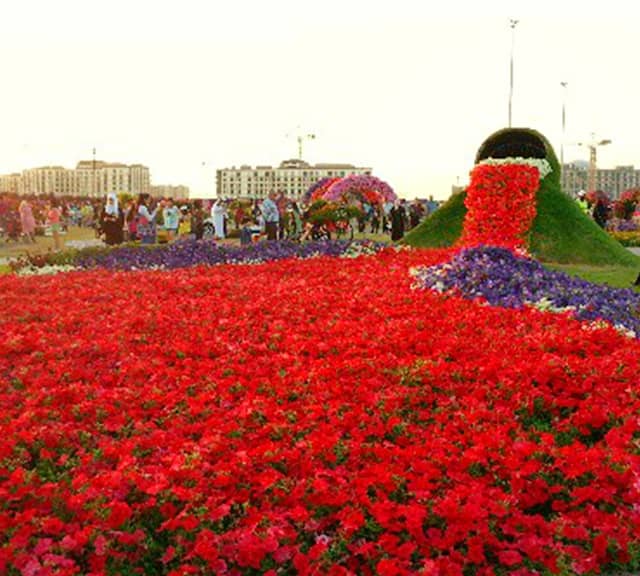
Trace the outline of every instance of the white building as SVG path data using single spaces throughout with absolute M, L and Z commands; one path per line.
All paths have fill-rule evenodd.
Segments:
M 18 173 L 11 174 L 5 175 L 0 175 L 0 193 L 22 194 L 23 184 L 22 175 Z
M 179 185 L 153 185 L 150 189 L 151 196 L 158 198 L 171 198 L 174 200 L 185 200 L 189 198 L 189 189 L 187 186 Z
M 101 197 L 110 192 L 117 193 L 127 193 L 133 195 L 150 192 L 150 173 L 147 167 L 139 164 L 129 165 L 118 163 L 110 163 L 99 161 L 88 160 L 79 162 L 76 167 L 77 183 L 77 194 L 84 196 L 96 196 Z
M 74 169 L 69 169 L 59 166 L 46 166 L 24 170 L 22 174 L 23 193 L 27 194 L 50 195 L 77 195 L 76 175 Z
M 640 169 L 636 169 L 631 165 L 627 166 L 618 166 L 612 169 L 596 169 L 596 173 L 595 186 L 597 190 L 601 190 L 605 192 L 613 199 L 617 199 L 627 189 L 640 187 Z M 582 162 L 578 163 L 564 164 L 562 172 L 562 187 L 563 191 L 573 196 L 577 195 L 580 190 L 588 191 L 588 164 Z
M 283 161 L 277 169 L 270 166 L 258 166 L 254 168 L 244 165 L 239 168 L 235 167 L 217 170 L 216 175 L 216 196 L 222 198 L 248 198 L 252 199 L 265 198 L 272 190 L 277 192 L 282 191 L 289 197 L 299 199 L 311 185 L 324 178 L 342 177 L 354 174 L 359 175 L 371 175 L 371 168 L 357 167 L 350 164 L 317 164 L 312 166 L 301 160 L 294 159 Z
M 130 194 L 149 193 L 151 188 L 149 168 L 140 164 L 130 165 L 88 160 L 79 162 L 74 170 L 58 166 L 49 166 L 27 169 L 20 174 L 0 176 L 0 192 L 15 190 L 20 194 L 54 195 L 59 196 L 79 196 L 102 197 L 109 192 Z

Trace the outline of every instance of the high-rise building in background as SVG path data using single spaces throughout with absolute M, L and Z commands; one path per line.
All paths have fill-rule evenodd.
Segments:
M 234 167 L 216 170 L 216 195 L 220 198 L 241 198 L 258 199 L 265 198 L 272 190 L 277 192 L 282 191 L 289 197 L 299 199 L 311 185 L 324 178 L 342 177 L 353 174 L 360 175 L 371 175 L 373 169 L 364 167 L 357 167 L 350 164 L 322 164 L 310 165 L 303 160 L 294 159 L 284 161 L 276 168 L 269 166 L 258 166 L 254 168 L 244 165 L 238 168 Z
M 635 169 L 633 165 L 620 166 L 610 169 L 597 168 L 595 174 L 595 189 L 604 191 L 613 199 L 617 199 L 626 190 L 640 187 L 640 169 Z M 572 196 L 576 196 L 578 192 L 582 190 L 588 192 L 588 178 L 589 166 L 587 162 L 576 162 L 563 165 L 562 172 L 562 190 Z

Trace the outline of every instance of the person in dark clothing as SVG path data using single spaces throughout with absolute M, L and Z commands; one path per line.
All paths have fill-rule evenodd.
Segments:
M 195 200 L 193 206 L 191 217 L 191 235 L 192 233 L 197 241 L 203 238 L 204 230 L 204 225 L 205 215 L 201 200 Z
M 242 226 L 240 230 L 240 243 L 243 247 L 251 244 L 253 235 L 251 227 L 251 222 L 248 217 L 244 217 L 241 224 Z
M 400 203 L 396 202 L 391 210 L 389 215 L 391 222 L 391 240 L 394 241 L 400 240 L 404 236 L 405 224 L 405 212 L 403 207 Z
M 113 193 L 109 193 L 107 197 L 107 202 L 100 215 L 100 227 L 105 236 L 105 243 L 108 245 L 115 245 L 123 242 L 123 229 L 124 219 L 122 211 L 119 210 L 117 196 Z
M 410 227 L 413 228 L 419 225 L 419 224 L 422 219 L 424 212 L 423 208 L 421 203 L 417 199 L 410 205 Z
M 601 228 L 605 228 L 608 217 L 608 211 L 606 206 L 602 199 L 597 199 L 593 209 L 593 219 Z
M 380 212 L 379 207 L 375 206 L 371 213 L 371 233 L 377 234 L 380 229 Z

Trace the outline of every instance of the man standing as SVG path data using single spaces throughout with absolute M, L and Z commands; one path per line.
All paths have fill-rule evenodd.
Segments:
M 286 225 L 288 201 L 283 191 L 280 191 L 275 200 L 278 210 L 279 214 L 278 239 L 283 240 L 285 236 L 286 230 Z
M 399 241 L 404 235 L 405 225 L 405 211 L 401 201 L 397 200 L 395 204 L 393 204 L 388 217 L 391 223 L 391 241 Z
M 280 217 L 278 207 L 275 200 L 277 195 L 272 190 L 262 204 L 262 213 L 265 224 L 265 231 L 267 236 L 267 240 L 276 240 L 278 231 Z

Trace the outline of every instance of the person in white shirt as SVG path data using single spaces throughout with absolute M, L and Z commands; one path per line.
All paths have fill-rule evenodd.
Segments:
M 214 233 L 215 238 L 221 239 L 225 238 L 224 221 L 226 213 L 226 209 L 222 200 L 218 198 L 213 205 L 211 209 L 211 215 L 213 220 L 215 232 Z

